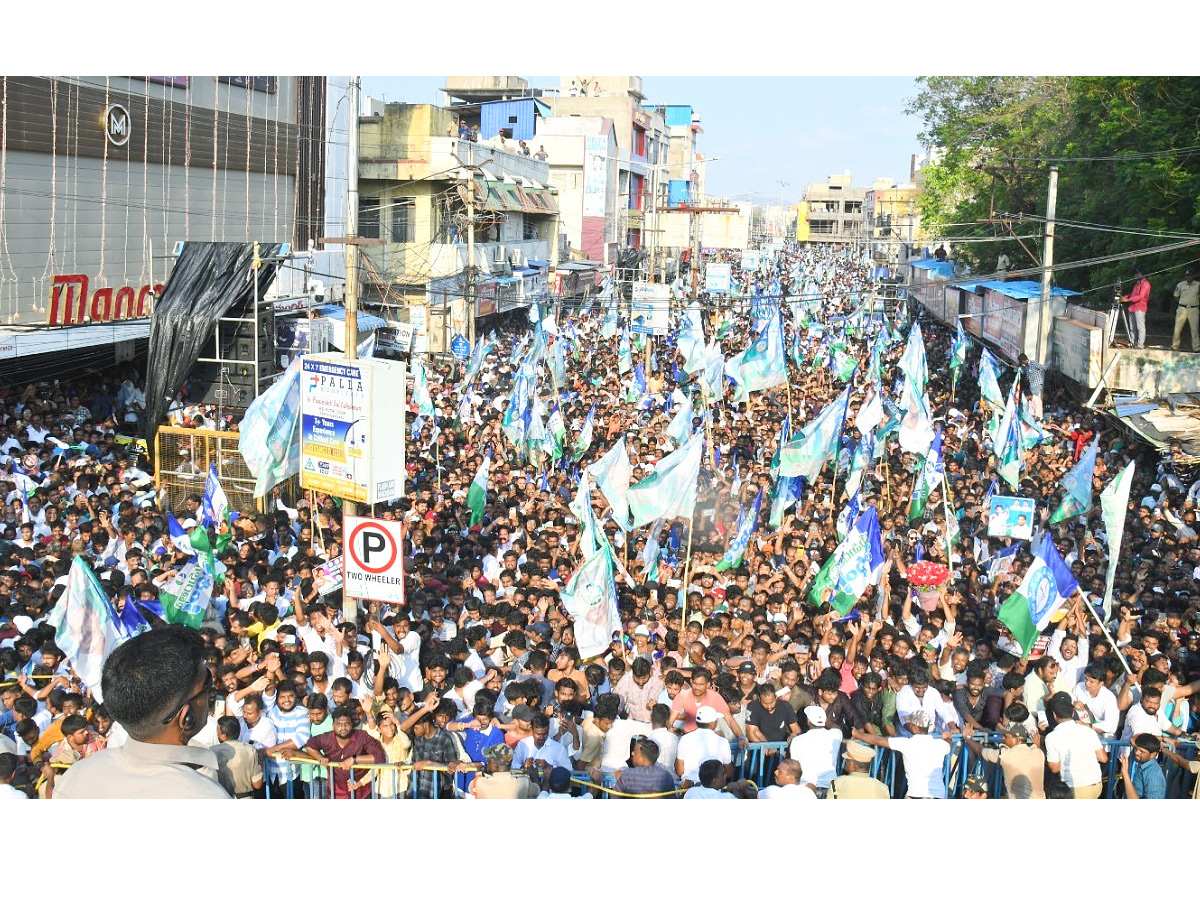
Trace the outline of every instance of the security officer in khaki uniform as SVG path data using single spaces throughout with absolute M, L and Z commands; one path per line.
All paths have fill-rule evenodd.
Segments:
M 1192 352 L 1200 352 L 1200 281 L 1195 280 L 1193 268 L 1188 268 L 1185 273 L 1185 279 L 1177 284 L 1173 295 L 1178 302 L 1171 350 L 1180 351 L 1183 332 L 1185 324 L 1190 327 Z
M 827 795 L 827 799 L 890 799 L 890 794 L 886 784 L 868 774 L 876 753 L 875 749 L 860 741 L 855 740 L 847 743 L 842 758 L 844 762 L 844 774 L 832 780 Z

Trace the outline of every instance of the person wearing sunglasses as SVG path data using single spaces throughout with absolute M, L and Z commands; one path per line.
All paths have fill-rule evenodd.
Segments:
M 216 755 L 209 749 L 187 745 L 206 724 L 215 687 L 212 671 L 204 662 L 205 644 L 198 632 L 180 624 L 142 633 L 119 646 L 104 663 L 101 686 L 106 709 L 130 736 L 120 748 L 103 750 L 79 761 L 57 780 L 54 799 L 231 799 Z

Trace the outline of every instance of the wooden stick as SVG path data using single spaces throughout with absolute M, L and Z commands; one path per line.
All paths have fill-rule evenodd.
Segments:
M 1088 610 L 1099 625 L 1104 636 L 1108 641 L 1128 675 L 1132 678 L 1133 672 L 1114 640 L 1107 630 L 1092 606 L 1083 595 L 1081 589 L 1077 589 L 1077 595 L 1082 603 Z
M 694 530 L 694 512 L 691 520 L 689 520 L 689 530 L 685 564 L 684 577 L 682 587 L 682 621 L 681 626 L 682 632 L 686 632 L 687 620 L 687 607 L 688 587 L 690 579 L 690 571 L 692 552 L 692 542 Z

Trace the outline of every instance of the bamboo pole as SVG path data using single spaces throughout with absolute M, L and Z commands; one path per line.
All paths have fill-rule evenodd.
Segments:
M 687 620 L 687 607 L 688 589 L 690 581 L 690 572 L 692 552 L 694 509 L 693 515 L 689 522 L 689 530 L 685 562 L 684 579 L 681 587 L 682 595 L 681 607 L 682 611 L 681 633 L 686 632 Z
M 1114 640 L 1092 606 L 1083 595 L 1081 590 L 1077 588 L 1077 595 L 1083 606 L 1085 606 L 1099 625 L 1104 636 L 1111 646 L 1118 659 L 1121 663 L 1128 675 L 1132 677 L 1133 673 L 1131 669 Z

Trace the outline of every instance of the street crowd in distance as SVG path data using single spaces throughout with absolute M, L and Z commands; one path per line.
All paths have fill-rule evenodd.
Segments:
M 273 492 L 267 514 L 244 508 L 231 524 L 204 525 L 203 476 L 182 508 L 165 509 L 131 435 L 143 400 L 135 371 L 0 390 L 0 480 L 6 493 L 0 535 L 0 798 L 78 797 L 77 766 L 136 741 L 114 714 L 121 694 L 83 681 L 50 617 L 81 554 L 121 617 L 136 616 L 166 634 L 161 596 L 201 543 L 214 545 L 220 571 L 204 619 L 186 635 L 211 675 L 200 688 L 208 715 L 193 723 L 197 765 L 219 795 L 238 798 L 563 799 L 1163 798 L 1197 796 L 1192 698 L 1200 684 L 1198 475 L 1131 438 L 1037 367 L 1001 366 L 1001 391 L 1016 383 L 1031 441 L 1022 447 L 1015 489 L 998 478 L 992 421 L 1000 410 L 980 399 L 980 345 L 967 345 L 959 376 L 951 377 L 957 332 L 922 316 L 918 336 L 929 364 L 925 400 L 939 432 L 944 477 L 909 517 L 927 458 L 900 448 L 894 424 L 905 415 L 902 363 L 919 307 L 902 301 L 881 314 L 869 264 L 846 251 L 790 245 L 750 272 L 734 269 L 734 293 L 699 297 L 704 341 L 728 361 L 778 322 L 788 382 L 757 390 L 686 364 L 680 341 L 689 283 L 677 283 L 671 333 L 649 339 L 629 333 L 612 287 L 580 307 L 552 305 L 479 321 L 479 360 L 425 363 L 432 417 L 413 405 L 406 496 L 373 512 L 405 523 L 406 605 L 359 604 L 357 618 L 345 618 L 341 591 L 323 592 L 317 567 L 343 553 L 340 500 Z M 628 528 L 627 510 L 597 486 L 594 467 L 623 439 L 635 485 L 689 440 L 702 441 L 693 513 Z M 1079 587 L 1025 647 L 996 615 L 1049 544 Z M 881 550 L 862 591 L 838 602 L 819 583 L 827 563 L 871 508 Z M 781 437 L 795 438 L 849 387 L 849 403 L 825 466 L 800 482 L 781 474 Z M 1111 600 L 1104 602 L 1111 542 L 1096 497 L 1132 461 L 1136 462 Z M 510 408 L 517 379 L 530 371 L 539 415 L 556 410 L 566 435 L 514 442 Z M 1033 540 L 988 535 L 990 500 L 996 493 L 1033 500 Z M 1095 445 L 1091 510 L 1050 524 L 1068 472 Z M 869 454 L 856 424 L 867 401 L 885 401 Z M 580 584 L 605 547 L 613 584 Z M 584 622 L 571 615 L 563 593 L 599 597 Z M 931 564 L 950 572 L 939 584 L 919 586 L 912 571 Z M 600 626 L 612 641 L 583 655 L 582 634 Z M 168 512 L 190 533 L 185 548 L 170 536 Z

